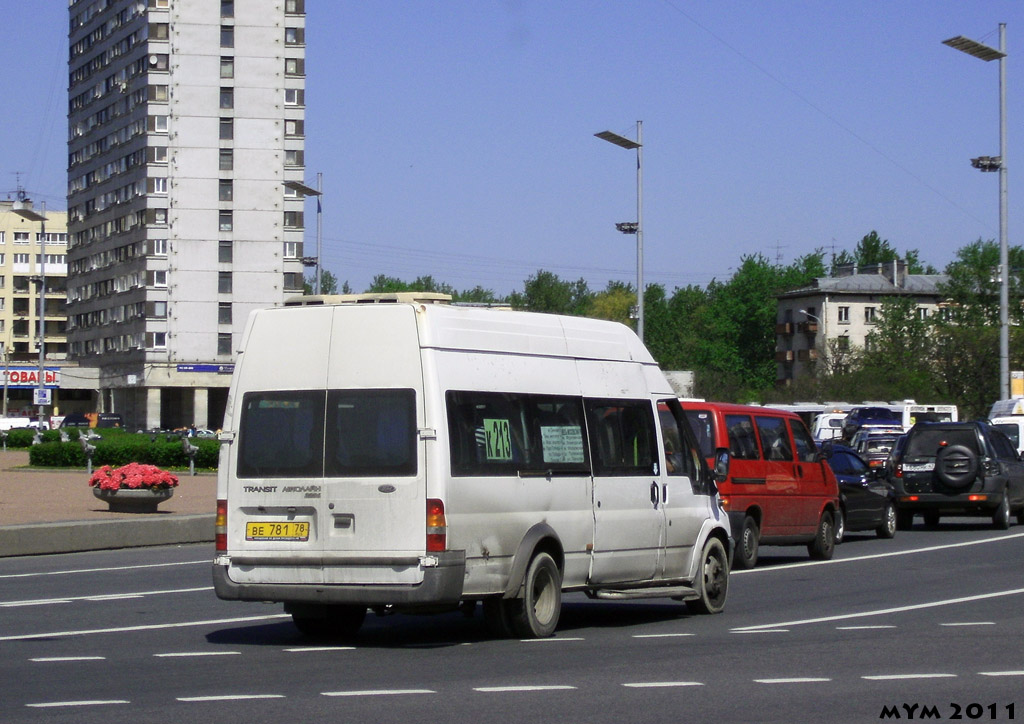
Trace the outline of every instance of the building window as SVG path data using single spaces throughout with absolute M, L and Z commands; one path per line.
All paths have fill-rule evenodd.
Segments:
M 152 301 L 147 303 L 146 316 L 149 318 L 165 319 L 167 315 L 167 301 Z
M 233 215 L 231 211 L 219 211 L 219 231 L 233 231 Z
M 161 209 L 146 209 L 146 220 L 149 225 L 167 225 L 167 209 Z
M 146 332 L 146 347 L 149 349 L 166 349 L 166 332 Z
M 299 211 L 284 211 L 284 226 L 288 228 L 303 228 L 303 212 Z
M 838 319 L 839 323 L 844 324 L 848 324 L 850 321 L 850 306 L 838 306 Z
M 286 166 L 304 166 L 304 152 L 301 150 L 286 150 L 285 153 L 284 162 Z
M 231 355 L 232 351 L 231 349 L 232 345 L 232 335 L 229 333 L 225 333 L 221 334 L 218 334 L 218 346 L 217 355 Z
M 230 180 L 225 180 L 219 180 L 218 189 L 218 197 L 220 201 L 231 201 L 233 197 L 233 182 Z
M 167 146 L 148 146 L 146 150 L 147 163 L 151 163 L 155 164 L 160 163 L 167 163 Z
M 147 179 L 147 193 L 154 194 L 167 194 L 167 178 L 157 177 L 151 177 Z
M 148 59 L 150 70 L 165 71 L 169 68 L 169 54 L 151 54 Z
M 149 85 L 147 88 L 147 92 L 148 100 L 156 102 L 166 102 L 168 99 L 168 85 Z
M 231 263 L 233 256 L 232 249 L 233 245 L 233 241 L 220 241 L 218 248 L 218 262 L 223 263 Z
M 225 18 L 234 16 L 234 0 L 221 0 L 221 17 Z
M 221 118 L 219 125 L 219 140 L 229 140 L 233 139 L 233 119 L 229 118 Z
M 220 31 L 220 46 L 224 48 L 234 48 L 234 27 L 227 25 L 225 26 L 221 26 Z
M 286 14 L 304 14 L 304 0 L 285 0 L 285 10 Z
M 284 274 L 284 289 L 287 291 L 301 291 L 303 288 L 303 273 L 289 272 Z
M 874 324 L 876 321 L 876 307 L 865 307 L 865 324 Z
M 166 288 L 167 284 L 167 270 L 152 270 L 147 272 L 147 286 L 158 288 Z
M 284 258 L 289 259 L 295 259 L 299 258 L 300 244 L 299 242 L 289 241 L 284 243 Z
M 233 169 L 233 149 L 220 149 L 219 154 L 219 169 L 224 171 Z
M 285 44 L 293 46 L 298 45 L 304 45 L 304 29 L 296 27 L 287 27 L 285 30 Z
M 218 272 L 218 293 L 228 294 L 232 292 L 232 276 L 231 272 Z
M 301 89 L 285 89 L 285 106 L 300 106 L 304 104 L 304 91 Z
M 285 58 L 285 75 L 290 76 L 304 76 L 304 59 L 300 58 Z
M 301 120 L 285 119 L 285 135 L 289 137 L 302 137 L 304 134 L 304 122 Z
M 231 109 L 234 107 L 233 92 L 234 89 L 230 87 L 222 87 L 220 90 L 220 109 Z
M 234 77 L 234 59 L 231 57 L 221 57 L 220 62 L 220 77 L 222 78 L 229 79 Z
M 148 36 L 150 39 L 161 40 L 167 40 L 169 36 L 169 23 L 150 23 L 148 27 Z
M 166 133 L 168 129 L 168 117 L 165 115 L 148 116 L 148 122 L 147 126 L 149 131 L 160 133 Z
M 228 325 L 232 324 L 232 306 L 230 302 L 226 303 L 218 303 L 218 323 Z
M 925 307 L 918 307 L 917 311 L 918 313 L 918 318 L 923 321 L 927 320 L 929 316 L 929 309 Z
M 14 244 L 28 244 L 30 241 L 30 233 L 26 231 L 14 231 Z
M 147 254 L 151 256 L 167 256 L 168 248 L 168 241 L 165 239 L 154 239 L 147 241 Z

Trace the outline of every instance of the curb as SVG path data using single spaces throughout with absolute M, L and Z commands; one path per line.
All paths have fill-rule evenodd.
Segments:
M 0 557 L 39 555 L 136 547 L 208 542 L 214 541 L 215 515 L 210 514 L 168 516 L 164 518 L 146 518 L 137 520 L 77 521 L 0 526 Z

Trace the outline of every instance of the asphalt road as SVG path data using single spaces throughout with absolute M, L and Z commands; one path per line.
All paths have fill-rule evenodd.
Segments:
M 370 616 L 353 645 L 321 645 L 301 637 L 278 606 L 218 601 L 211 590 L 209 546 L 154 548 L 0 560 L 0 722 L 119 722 L 430 722 L 871 722 L 893 720 L 1024 721 L 1024 525 L 999 533 L 980 521 L 902 532 L 891 542 L 852 533 L 830 563 L 810 563 L 802 547 L 765 548 L 759 568 L 734 574 L 725 614 L 696 618 L 674 601 L 598 602 L 567 595 L 559 629 L 552 640 L 489 640 L 480 615 Z

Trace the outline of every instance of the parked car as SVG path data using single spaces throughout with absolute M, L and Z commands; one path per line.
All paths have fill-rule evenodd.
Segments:
M 842 437 L 844 441 L 851 441 L 858 430 L 863 426 L 867 425 L 895 427 L 902 427 L 902 414 L 886 407 L 874 406 L 856 407 L 848 412 L 844 420 L 842 428 Z
M 973 516 L 990 516 L 996 529 L 1006 529 L 1011 525 L 1011 514 L 1016 513 L 1018 523 L 1024 523 L 1024 465 L 1008 437 L 987 422 L 918 423 L 909 431 L 902 459 L 894 468 L 891 479 L 896 490 L 897 526 L 901 529 L 910 529 L 915 514 L 921 513 L 927 526 L 936 526 L 943 515 Z
M 874 530 L 880 538 L 893 538 L 897 530 L 894 488 L 887 480 L 883 469 L 871 467 L 855 450 L 847 446 L 835 443 L 823 445 L 822 450 L 837 480 L 840 500 L 840 512 L 836 517 L 836 542 L 841 544 L 846 532 Z
M 733 561 L 734 568 L 753 568 L 757 563 L 760 545 L 806 545 L 812 559 L 829 559 L 833 556 L 835 537 L 834 523 L 839 501 L 835 477 L 819 451 L 801 418 L 792 412 L 765 407 L 682 400 L 681 404 L 696 436 L 701 453 L 713 468 L 717 451 L 729 450 L 729 474 L 717 484 L 723 507 L 727 513 L 736 545 Z

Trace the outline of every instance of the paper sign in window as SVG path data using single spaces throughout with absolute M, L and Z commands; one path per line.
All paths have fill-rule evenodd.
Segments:
M 485 455 L 487 460 L 498 461 L 510 461 L 512 457 L 512 447 L 510 425 L 508 419 L 483 419 L 485 435 Z
M 542 426 L 540 430 L 543 449 L 544 463 L 581 463 L 585 462 L 583 441 L 581 428 L 577 426 Z

